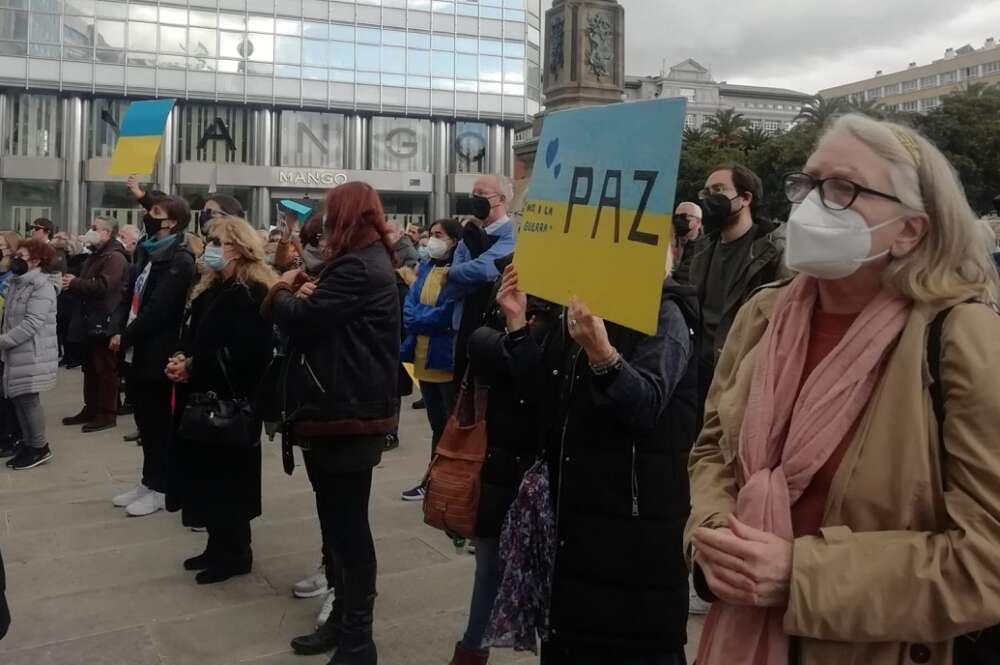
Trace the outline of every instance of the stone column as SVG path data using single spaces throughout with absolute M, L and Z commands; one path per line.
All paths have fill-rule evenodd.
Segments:
M 156 178 L 159 189 L 168 194 L 173 194 L 174 175 L 173 170 L 175 160 L 176 148 L 175 143 L 177 135 L 175 131 L 181 109 L 175 104 L 168 116 L 165 124 L 163 137 L 159 153 Z
M 270 167 L 274 162 L 273 148 L 274 144 L 274 112 L 269 109 L 262 109 L 258 112 L 255 141 L 257 145 L 257 166 Z M 270 187 L 256 187 L 254 201 L 256 208 L 254 214 L 256 218 L 254 221 L 259 228 L 268 228 L 270 224 L 270 212 L 271 208 Z
M 624 9 L 614 0 L 554 0 L 553 7 L 546 12 L 544 70 L 544 94 L 546 111 L 553 111 L 582 105 L 614 103 L 622 100 L 625 80 L 624 61 Z
M 72 235 L 79 235 L 84 227 L 84 211 L 82 205 L 82 193 L 81 188 L 84 132 L 83 101 L 79 96 L 72 96 L 63 99 L 63 127 L 64 145 L 63 154 L 64 168 L 63 185 L 64 207 L 64 218 L 59 225 L 60 229 Z
M 450 193 L 448 189 L 449 161 L 451 144 L 449 140 L 449 122 L 444 120 L 434 120 L 433 125 L 433 146 L 432 157 L 433 185 L 432 202 L 429 222 L 438 219 L 449 217 L 449 201 Z

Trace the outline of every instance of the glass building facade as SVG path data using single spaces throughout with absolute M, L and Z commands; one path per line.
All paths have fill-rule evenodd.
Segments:
M 105 175 L 121 119 L 130 99 L 176 98 L 178 102 L 169 120 L 159 165 L 145 180 L 195 200 L 213 190 L 236 194 L 262 227 L 272 216 L 274 198 L 322 194 L 321 189 L 353 179 L 366 179 L 381 190 L 391 213 L 425 219 L 454 213 L 455 198 L 468 192 L 477 173 L 511 171 L 512 128 L 538 112 L 540 103 L 539 0 L 162 0 L 158 3 L 105 0 L 0 0 L 0 226 L 20 226 L 25 218 L 44 212 L 64 228 L 81 229 L 93 214 L 134 215 L 121 179 Z

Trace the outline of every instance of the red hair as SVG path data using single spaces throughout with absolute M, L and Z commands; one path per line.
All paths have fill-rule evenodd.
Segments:
M 357 181 L 343 184 L 328 191 L 326 198 L 326 221 L 325 226 L 327 233 L 326 253 L 329 261 L 342 255 L 362 249 L 380 241 L 395 264 L 395 253 L 393 245 L 389 238 L 389 230 L 380 198 L 376 190 L 367 183 Z

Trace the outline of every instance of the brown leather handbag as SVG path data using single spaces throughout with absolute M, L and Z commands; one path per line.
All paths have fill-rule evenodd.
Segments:
M 454 411 L 447 424 L 428 469 L 425 481 L 424 520 L 426 524 L 444 531 L 450 535 L 470 538 L 475 536 L 478 507 L 480 498 L 481 474 L 486 456 L 487 436 L 485 416 L 488 390 L 474 381 L 470 387 L 468 376 L 460 389 Z

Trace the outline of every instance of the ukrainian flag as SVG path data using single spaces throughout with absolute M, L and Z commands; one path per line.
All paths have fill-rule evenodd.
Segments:
M 125 176 L 133 174 L 149 175 L 153 173 L 167 118 L 175 102 L 170 100 L 133 101 L 127 109 L 119 132 L 119 136 L 108 173 L 112 176 Z

